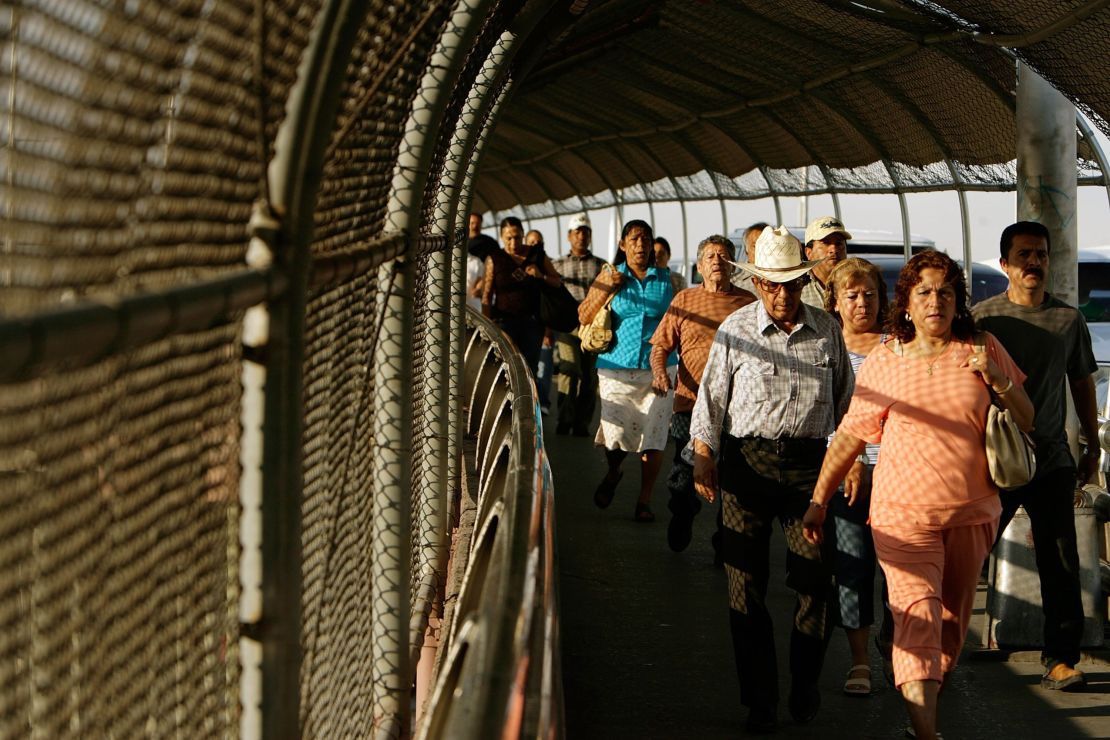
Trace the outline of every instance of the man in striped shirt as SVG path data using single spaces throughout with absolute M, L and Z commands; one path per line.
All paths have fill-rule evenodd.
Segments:
M 766 605 L 771 527 L 778 517 L 787 538 L 787 583 L 797 592 L 797 604 L 791 638 L 789 711 L 797 722 L 809 722 L 821 705 L 817 685 L 831 623 L 826 607 L 830 591 L 830 566 L 817 545 L 806 542 L 801 527 L 824 456 L 827 439 L 847 409 L 855 382 L 839 325 L 828 313 L 802 303 L 801 294 L 817 261 L 801 262 L 800 242 L 784 227 L 766 228 L 757 241 L 754 262 L 737 265 L 752 275 L 759 300 L 731 314 L 719 327 L 706 364 L 691 421 L 695 490 L 711 503 L 721 491 L 725 527 L 723 549 L 729 587 L 730 623 L 743 704 L 751 709 L 746 727 L 752 732 L 771 732 L 777 727 L 778 679 L 772 624 Z
M 576 436 L 590 436 L 589 428 L 596 405 L 598 378 L 596 366 L 596 355 L 581 350 L 578 334 L 577 330 L 569 333 L 559 333 L 556 342 L 556 357 L 558 408 L 557 434 L 572 433 Z M 564 284 L 575 299 L 581 302 L 606 263 L 590 251 L 592 231 L 588 214 L 582 213 L 572 217 L 568 225 L 567 239 L 570 245 L 569 254 L 553 261 L 556 270 L 563 278 Z

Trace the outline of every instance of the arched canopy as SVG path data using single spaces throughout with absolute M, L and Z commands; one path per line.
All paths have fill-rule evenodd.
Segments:
M 1110 75 L 1110 1 L 987 0 L 934 2 L 927 0 L 748 0 L 740 2 L 694 2 L 679 0 L 581 0 L 552 6 L 560 22 L 539 25 L 529 42 L 533 52 L 520 58 L 513 72 L 513 92 L 486 146 L 474 192 L 476 209 L 501 211 L 523 205 L 532 218 L 561 213 L 584 194 L 595 207 L 666 197 L 682 199 L 751 198 L 812 192 L 899 193 L 945 189 L 998 190 L 1014 188 L 1016 59 L 1025 62 L 1069 96 L 1103 132 L 1110 130 L 1110 90 L 1103 83 Z M 1103 182 L 1093 146 L 1083 137 L 1078 147 L 1080 182 Z

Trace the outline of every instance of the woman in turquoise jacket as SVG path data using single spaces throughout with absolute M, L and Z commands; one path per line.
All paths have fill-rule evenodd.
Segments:
M 632 220 L 623 227 L 614 268 L 603 270 L 593 284 L 579 308 L 580 322 L 588 324 L 610 295 L 614 343 L 597 358 L 601 407 L 601 422 L 594 442 L 605 450 L 608 470 L 595 492 L 594 501 L 601 509 L 609 506 L 622 475 L 621 466 L 628 453 L 637 453 L 641 460 L 641 486 L 633 517 L 640 522 L 655 521 L 650 506 L 652 490 L 660 469 L 667 438 L 673 391 L 663 394 L 652 388 L 652 372 L 650 368 L 651 337 L 671 302 L 673 293 L 669 269 L 655 267 L 652 227 L 642 220 Z M 672 373 L 677 360 L 673 355 L 667 363 Z

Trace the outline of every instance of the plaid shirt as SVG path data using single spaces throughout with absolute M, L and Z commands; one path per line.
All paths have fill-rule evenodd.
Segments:
M 801 299 L 803 303 L 813 306 L 824 311 L 826 298 L 828 291 L 827 286 L 821 284 L 811 272 L 810 280 L 805 286 L 801 294 Z
M 588 251 L 585 255 L 580 257 L 572 254 L 553 260 L 553 266 L 562 277 L 567 288 L 573 297 L 580 302 L 585 298 L 589 288 L 600 273 L 605 261 Z
M 787 334 L 772 322 L 761 301 L 757 300 L 730 315 L 720 326 L 709 355 L 691 420 L 690 438 L 702 440 L 715 451 L 719 450 L 722 431 L 736 437 L 791 438 L 817 438 L 830 436 L 847 410 L 854 387 L 854 377 L 839 325 L 828 313 L 802 304 L 794 332 Z

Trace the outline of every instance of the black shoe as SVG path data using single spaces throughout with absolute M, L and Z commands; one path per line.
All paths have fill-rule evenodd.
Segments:
M 577 427 L 577 426 L 573 428 L 572 435 L 578 437 L 587 437 L 591 436 L 589 430 L 585 427 Z
M 671 550 L 675 552 L 681 552 L 685 550 L 691 542 L 692 536 L 692 518 L 684 514 L 672 514 L 667 531 L 667 541 Z
M 563 423 L 558 423 L 556 429 L 556 435 L 567 435 L 570 431 L 570 426 Z
M 804 724 L 813 720 L 817 715 L 821 701 L 820 693 L 816 683 L 798 687 L 793 687 L 790 694 L 788 703 L 791 716 L 800 724 Z
M 767 708 L 753 707 L 750 711 L 746 724 L 746 731 L 751 734 L 767 734 L 774 733 L 777 729 L 777 712 L 772 708 Z
M 618 475 L 615 481 L 610 481 L 607 476 L 603 478 L 597 487 L 594 494 L 594 502 L 597 507 L 603 509 L 607 508 L 611 503 L 615 494 L 618 485 L 623 476 L 623 470 Z
M 724 558 L 721 533 L 718 531 L 713 534 L 711 538 L 711 542 L 714 552 L 713 565 L 719 568 L 724 566 Z

